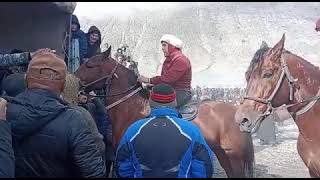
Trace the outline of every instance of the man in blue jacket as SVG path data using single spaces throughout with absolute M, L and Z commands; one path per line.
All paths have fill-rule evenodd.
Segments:
M 150 97 L 150 102 L 151 112 L 149 117 L 137 121 L 128 128 L 121 140 L 116 153 L 116 168 L 117 176 L 124 178 L 137 178 L 141 177 L 162 178 L 208 178 L 212 177 L 213 171 L 213 160 L 215 156 L 206 143 L 198 127 L 189 121 L 183 120 L 176 110 L 176 94 L 174 90 L 171 86 L 164 84 L 159 84 L 153 87 Z

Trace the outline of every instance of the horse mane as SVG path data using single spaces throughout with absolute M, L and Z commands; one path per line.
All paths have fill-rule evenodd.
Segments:
M 131 87 L 135 85 L 136 85 L 136 88 L 141 87 L 142 87 L 142 84 L 141 83 L 137 81 L 138 76 L 135 74 L 133 70 L 128 68 L 121 64 L 120 64 L 119 68 L 120 67 L 126 71 L 128 75 L 128 81 L 129 87 Z M 145 88 L 143 88 L 140 92 L 139 90 L 139 95 L 144 98 L 147 99 L 149 99 L 149 94 L 150 96 L 149 90 Z M 115 61 L 114 58 L 113 60 Z
M 248 81 L 251 75 L 254 68 L 261 60 L 264 54 L 271 48 L 267 46 L 261 46 L 260 49 L 257 50 L 254 55 L 247 70 L 246 69 L 245 77 L 246 75 L 246 80 Z M 314 65 L 308 61 L 297 55 L 285 49 L 284 48 L 283 52 L 294 56 L 302 62 L 304 62 L 304 64 L 309 66 L 315 70 L 315 71 L 319 71 L 319 68 Z
M 138 76 L 135 74 L 133 70 L 128 68 L 121 64 L 119 64 L 118 67 L 119 68 L 123 71 L 128 75 L 128 85 L 129 87 L 136 86 L 135 88 L 142 87 L 142 85 L 141 83 L 137 81 Z M 147 99 L 149 99 L 149 90 L 144 88 L 143 89 L 139 91 L 139 95 L 144 98 Z M 114 63 L 118 63 L 114 58 L 110 57 L 108 57 L 108 59 L 113 61 Z M 98 54 L 103 56 L 103 53 Z
M 303 64 L 311 67 L 311 68 L 318 72 L 319 72 L 319 68 L 310 62 L 299 56 L 289 51 L 285 50 L 285 52 L 294 56 L 302 62 L 305 63 Z
M 259 63 L 263 56 L 270 48 L 266 46 L 262 46 L 261 48 L 256 51 L 253 57 L 247 70 L 246 69 L 245 77 L 246 75 L 246 80 L 248 81 L 251 75 L 253 70 L 256 65 L 257 64 Z

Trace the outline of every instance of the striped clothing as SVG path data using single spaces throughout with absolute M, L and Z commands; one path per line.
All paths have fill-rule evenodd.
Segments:
M 198 178 L 196 177 L 205 178 L 211 177 L 213 172 L 213 159 L 215 159 L 214 153 L 211 150 L 206 143 L 198 127 L 192 123 L 179 118 L 179 114 L 174 109 L 162 107 L 158 108 L 152 109 L 150 116 L 148 118 L 137 121 L 130 126 L 122 138 L 118 147 L 116 155 L 116 171 L 118 176 L 124 178 L 147 177 L 156 178 L 160 177 L 167 178 Z

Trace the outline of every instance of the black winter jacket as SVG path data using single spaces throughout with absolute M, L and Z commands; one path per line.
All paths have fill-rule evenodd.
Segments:
M 58 97 L 57 95 L 46 90 L 36 89 L 28 89 L 21 93 L 15 98 L 9 100 L 7 111 L 7 119 L 11 121 L 12 125 L 13 142 L 13 146 L 15 154 L 15 160 L 16 166 L 15 171 L 16 177 L 105 177 L 106 168 L 102 157 L 95 142 L 93 135 L 85 123 L 81 113 L 67 106 L 65 102 Z
M 11 128 L 9 122 L 5 120 L 0 120 L 0 166 L 0 178 L 14 178 L 14 166 L 15 168 L 14 161 L 14 154 L 13 150 L 12 145 Z

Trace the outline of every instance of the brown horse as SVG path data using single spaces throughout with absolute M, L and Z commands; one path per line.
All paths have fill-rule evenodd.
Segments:
M 141 88 L 141 84 L 137 82 L 137 76 L 134 71 L 130 70 L 116 62 L 110 55 L 111 47 L 107 51 L 93 57 L 79 68 L 76 72 L 76 76 L 80 78 L 82 86 L 84 87 L 86 92 L 96 89 L 106 89 L 108 93 L 106 97 L 108 112 L 112 121 L 113 139 L 113 148 L 116 148 L 122 136 L 130 124 L 139 119 L 147 116 L 150 110 L 148 99 L 148 94 Z M 228 177 L 253 177 L 254 161 L 254 153 L 252 141 L 250 133 L 240 132 L 237 124 L 234 120 L 234 115 L 236 111 L 236 107 L 225 103 L 215 102 L 203 102 L 199 107 L 199 113 L 197 118 L 192 121 L 199 126 L 207 142 L 215 153 L 221 165 L 224 169 Z
M 320 133 L 319 129 L 320 125 L 319 117 L 320 109 L 320 105 L 318 101 L 320 93 L 319 89 L 320 83 L 320 73 L 319 69 L 302 58 L 289 52 L 284 50 L 285 34 L 282 38 L 273 48 L 262 48 L 256 52 L 246 73 L 247 85 L 247 95 L 238 109 L 235 118 L 242 131 L 251 132 L 255 132 L 263 120 L 271 113 L 277 113 L 278 110 L 287 108 L 298 127 L 299 133 L 297 144 L 298 152 L 303 161 L 308 168 L 311 177 L 320 177 Z

